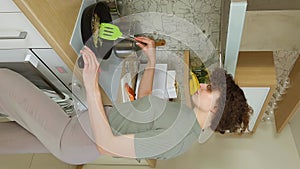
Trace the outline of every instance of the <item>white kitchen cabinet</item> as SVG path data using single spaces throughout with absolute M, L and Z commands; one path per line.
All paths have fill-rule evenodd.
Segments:
M 0 3 L 0 49 L 6 49 L 29 48 L 50 48 L 50 46 L 37 30 L 26 17 L 16 5 L 12 0 L 1 0 Z
M 0 13 L 4 13 L 11 12 L 9 13 L 15 12 L 13 13 L 17 12 L 21 12 L 21 11 L 12 0 L 0 0 Z
M 50 48 L 50 46 L 46 41 L 35 28 L 25 16 L 23 13 L 0 13 L 0 49 L 6 49 L 27 48 Z M 21 32 L 23 32 L 26 34 L 25 37 L 18 37 Z

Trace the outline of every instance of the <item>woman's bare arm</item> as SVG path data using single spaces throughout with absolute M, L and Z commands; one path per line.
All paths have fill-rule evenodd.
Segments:
M 86 91 L 87 101 L 88 105 L 88 109 L 91 125 L 94 136 L 94 140 L 100 153 L 103 154 L 124 157 L 135 158 L 134 139 L 134 135 L 127 135 L 115 136 L 112 132 L 106 116 L 102 101 L 101 94 L 99 88 L 98 81 L 99 63 L 97 60 L 95 55 L 89 48 L 85 47 L 81 52 L 83 56 L 84 62 L 85 63 L 83 71 L 83 79 Z
M 153 82 L 155 69 L 156 60 L 156 56 L 155 45 L 154 41 L 146 37 L 138 37 L 134 38 L 139 42 L 143 42 L 145 44 L 139 43 L 136 44 L 143 50 L 143 51 L 147 56 L 148 57 L 148 61 L 147 65 L 145 69 L 139 85 L 138 92 L 138 98 L 140 98 L 148 95 L 152 93 Z

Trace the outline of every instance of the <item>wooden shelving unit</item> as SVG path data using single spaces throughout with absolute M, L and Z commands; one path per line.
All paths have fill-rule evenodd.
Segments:
M 235 80 L 237 84 L 241 87 L 269 87 L 270 89 L 266 98 L 264 102 L 263 106 L 255 123 L 253 130 L 253 132 L 255 132 L 258 125 L 261 120 L 263 115 L 266 110 L 268 104 L 275 90 L 277 84 L 276 79 L 276 75 L 274 62 L 273 57 L 273 51 L 257 52 L 249 51 L 251 52 L 240 52 L 239 54 L 237 66 L 235 76 Z

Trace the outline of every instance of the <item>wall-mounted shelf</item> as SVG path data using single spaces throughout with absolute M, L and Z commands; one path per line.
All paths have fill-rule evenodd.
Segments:
M 254 111 L 254 116 L 253 114 L 250 120 L 250 129 L 251 127 L 254 133 L 258 125 L 261 120 L 262 116 L 266 110 L 268 104 L 274 92 L 276 85 L 276 76 L 274 63 L 273 56 L 273 51 L 259 52 L 250 52 L 239 52 L 239 54 L 236 71 L 235 80 L 239 86 L 246 89 L 245 94 L 249 104 L 253 107 Z

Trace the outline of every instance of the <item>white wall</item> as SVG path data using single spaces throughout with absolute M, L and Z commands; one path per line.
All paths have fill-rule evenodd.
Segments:
M 300 109 L 299 107 L 298 112 L 297 110 L 295 114 L 292 118 L 290 122 L 290 125 L 293 136 L 295 141 L 299 156 L 300 156 L 300 131 L 299 133 L 300 129 Z
M 244 138 L 234 137 L 225 137 L 218 135 L 213 136 L 209 141 L 202 145 L 196 144 L 186 153 L 178 158 L 166 161 L 159 161 L 156 169 L 164 169 L 168 168 L 177 169 L 300 169 L 300 161 L 291 131 L 288 125 L 280 135 L 275 134 L 273 124 L 268 123 L 261 123 L 256 133 L 253 137 Z
M 288 50 L 295 50 L 300 49 L 300 10 L 291 10 L 289 11 L 247 11 L 244 26 L 243 34 L 240 49 L 242 51 L 265 51 Z

